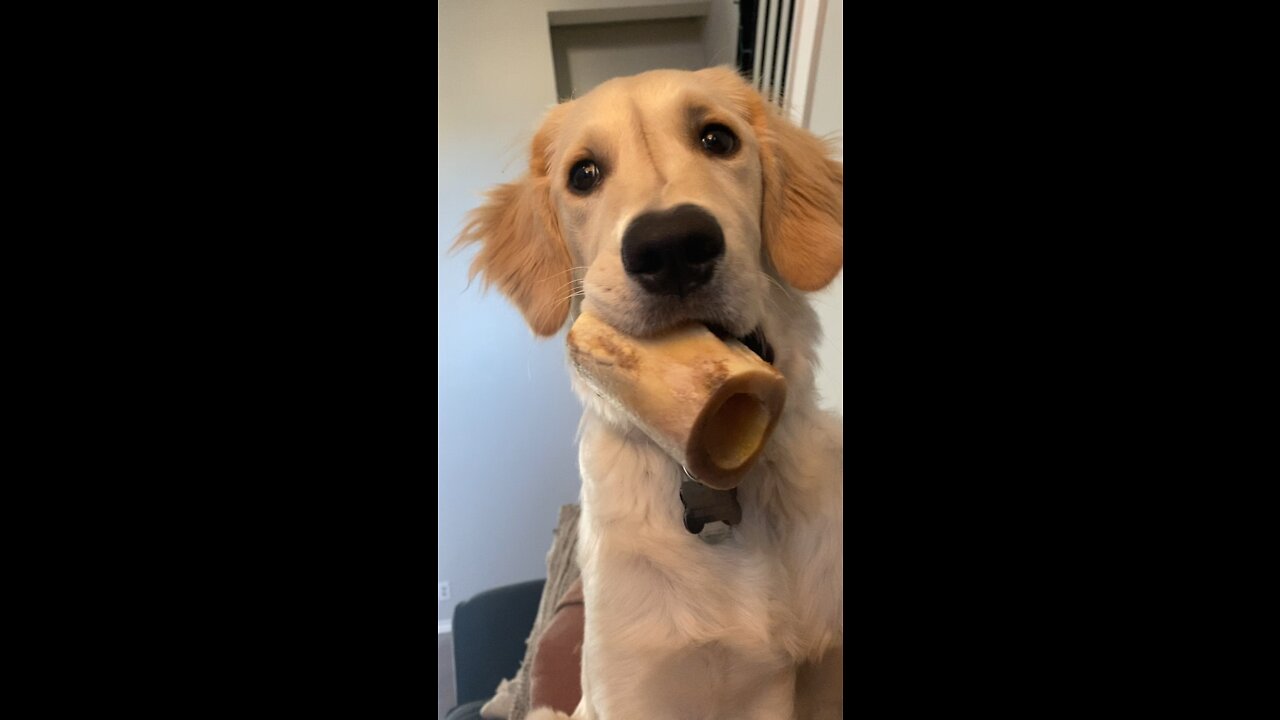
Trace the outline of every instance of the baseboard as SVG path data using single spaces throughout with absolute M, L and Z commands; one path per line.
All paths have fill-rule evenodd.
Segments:
M 451 633 L 452 629 L 451 624 L 451 620 L 445 620 L 441 621 L 438 621 L 438 634 L 447 634 Z

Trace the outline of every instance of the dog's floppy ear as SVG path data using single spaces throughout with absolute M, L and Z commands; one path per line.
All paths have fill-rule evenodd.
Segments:
M 797 289 L 811 291 L 823 288 L 833 280 L 843 267 L 843 164 L 829 159 L 826 145 L 810 132 L 794 125 L 761 98 L 755 109 L 753 124 L 760 140 L 764 200 L 762 230 L 765 246 L 774 265 L 785 280 Z
M 454 244 L 454 248 L 470 243 L 481 243 L 481 249 L 470 266 L 469 277 L 482 274 L 485 288 L 493 283 L 517 306 L 534 332 L 542 336 L 554 335 L 563 325 L 568 315 L 571 273 L 570 256 L 550 199 L 548 169 L 550 142 L 555 130 L 557 113 L 553 110 L 533 140 L 528 171 L 516 181 L 497 186 L 488 193 L 486 203 L 469 214 L 468 222 Z

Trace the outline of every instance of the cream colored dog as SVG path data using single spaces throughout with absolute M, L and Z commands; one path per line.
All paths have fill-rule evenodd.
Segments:
M 729 68 L 698 71 L 655 71 L 609 81 L 585 96 L 554 107 L 533 140 L 527 175 L 495 189 L 458 240 L 482 244 L 472 268 L 513 300 L 537 334 L 552 335 L 585 308 L 625 332 L 643 336 L 692 319 L 738 338 L 779 369 L 789 382 L 786 409 L 760 460 L 737 488 L 743 516 L 727 540 L 713 544 L 685 529 L 679 492 L 682 468 L 575 377 L 573 384 L 585 406 L 580 433 L 582 492 L 579 550 L 586 602 L 582 681 L 584 697 L 573 718 L 617 720 L 830 718 L 843 713 L 843 421 L 817 408 L 813 377 L 819 324 L 803 293 L 825 287 L 843 267 L 843 166 L 827 158 L 824 143 L 788 122 Z M 545 710 L 530 717 L 565 717 Z

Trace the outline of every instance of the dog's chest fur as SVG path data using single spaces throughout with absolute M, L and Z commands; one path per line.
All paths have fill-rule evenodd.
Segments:
M 810 659 L 843 642 L 842 431 L 840 420 L 814 408 L 799 407 L 785 414 L 761 459 L 738 489 L 744 517 L 729 540 L 710 546 L 682 527 L 682 506 L 678 496 L 681 468 L 641 433 L 587 409 L 582 425 L 580 459 L 583 484 L 579 552 L 587 599 L 587 652 L 600 661 L 632 654 L 651 658 L 672 652 L 674 667 L 682 667 L 681 652 L 725 649 L 734 661 L 761 664 L 763 668 Z

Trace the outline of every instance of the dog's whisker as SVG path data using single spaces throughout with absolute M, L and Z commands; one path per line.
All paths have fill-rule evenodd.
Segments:
M 793 302 L 795 302 L 795 298 L 791 295 L 784 285 L 767 273 L 762 271 L 758 271 L 760 275 L 761 275 L 780 290 L 787 298 Z
M 559 290 L 561 288 L 570 286 L 571 284 L 584 282 L 585 278 L 577 278 L 575 277 L 561 283 L 555 290 Z M 543 282 L 548 282 L 555 279 L 555 276 L 543 279 Z
M 585 297 L 585 292 L 580 290 L 563 297 L 555 297 L 540 304 L 535 310 L 533 314 L 536 317 L 542 317 L 547 313 L 556 310 L 560 305 L 571 301 L 575 297 Z
M 586 281 L 579 279 L 574 279 L 562 284 L 553 290 L 553 292 L 558 292 L 577 283 L 583 283 Z
M 574 267 L 563 271 L 555 272 L 539 281 L 543 283 L 558 279 L 565 275 L 571 275 L 576 270 L 587 268 Z

